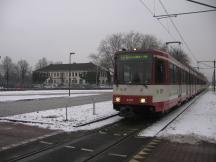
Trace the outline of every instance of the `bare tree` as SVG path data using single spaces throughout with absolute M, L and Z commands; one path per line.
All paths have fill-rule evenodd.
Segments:
M 141 50 L 158 49 L 162 48 L 162 43 L 159 43 L 161 42 L 157 40 L 157 38 L 151 35 L 144 35 L 140 33 L 132 31 L 126 34 L 119 33 L 115 34 L 112 35 L 101 41 L 101 42 L 98 49 L 98 54 L 91 54 L 90 57 L 93 61 L 93 62 L 111 72 L 112 74 L 114 67 L 114 56 L 115 52 L 116 52 L 123 49 L 131 50 L 135 48 Z
M 9 82 L 11 75 L 13 65 L 12 60 L 10 57 L 6 56 L 3 60 L 2 63 L 4 71 L 4 77 L 6 81 L 6 86 L 8 89 Z
M 43 58 L 38 60 L 37 64 L 35 66 L 36 71 L 37 70 L 42 68 L 48 66 L 48 62 L 46 58 L 44 56 Z
M 114 65 L 114 55 L 116 51 L 118 51 L 123 48 L 123 35 L 121 33 L 115 34 L 114 34 L 108 37 L 104 40 L 102 40 L 99 46 L 98 52 L 99 50 L 99 55 L 103 56 L 99 58 L 103 59 L 102 60 L 103 63 L 105 59 L 107 61 L 109 62 L 106 65 L 110 65 L 110 67 L 108 66 L 107 69 L 112 68 Z
M 142 49 L 143 50 L 156 49 L 160 49 L 160 45 L 161 45 L 159 41 L 155 36 L 151 35 L 143 35 L 142 42 L 141 50 Z
M 101 42 L 98 49 L 98 54 L 92 54 L 89 56 L 95 65 L 99 66 L 105 70 L 106 70 L 112 73 L 113 72 L 114 62 L 114 56 L 115 52 L 120 50 L 120 49 L 124 48 L 123 45 L 123 34 L 120 33 L 114 34 L 101 41 Z
M 177 60 L 183 64 L 189 65 L 190 64 L 190 60 L 188 56 L 181 48 L 173 47 L 169 50 L 169 53 Z
M 124 39 L 123 41 L 124 45 L 123 45 L 125 49 L 132 50 L 135 48 L 138 49 L 142 49 L 142 44 L 144 40 L 144 36 L 140 33 L 136 33 L 132 31 L 133 32 L 127 33 L 129 34 L 124 35 Z
M 20 60 L 20 62 L 19 60 L 17 64 L 20 74 L 20 76 L 22 85 L 24 85 L 25 80 L 27 75 L 30 70 L 28 69 L 30 69 L 29 66 L 28 62 L 25 60 Z

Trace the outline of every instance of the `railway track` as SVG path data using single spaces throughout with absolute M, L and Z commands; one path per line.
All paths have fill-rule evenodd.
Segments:
M 135 136 L 139 131 L 150 125 L 146 122 L 144 125 L 142 121 L 137 121 L 133 123 L 130 123 L 132 122 L 125 120 L 123 120 L 119 122 L 104 128 L 100 129 L 93 133 L 88 134 L 70 142 L 63 145 L 57 148 L 54 148 L 50 151 L 49 149 L 47 153 L 43 152 L 33 157 L 29 157 L 26 159 L 22 160 L 22 162 L 28 161 L 37 162 L 37 161 L 44 162 L 49 160 L 52 161 L 94 161 L 104 153 Z M 109 154 L 112 156 L 121 156 L 123 155 L 117 154 Z M 65 152 L 67 149 L 67 153 Z
M 21 160 L 34 155 L 45 151 L 63 146 L 69 142 L 71 142 L 71 138 L 75 139 L 76 140 L 78 138 L 82 138 L 83 136 L 87 136 L 91 134 L 93 134 L 103 128 L 100 128 L 95 130 L 89 131 L 83 131 L 72 133 L 61 132 L 51 137 L 49 137 L 36 141 L 31 142 L 23 145 L 20 145 L 14 148 L 13 147 L 9 150 L 2 150 L 0 153 L 0 162 L 13 162 Z M 117 116 L 119 114 L 113 114 L 115 115 L 108 116 L 100 119 L 85 123 L 81 123 L 78 125 L 73 126 L 79 128 L 80 127 L 98 122 L 112 118 Z M 104 126 L 105 129 L 111 126 L 112 125 L 106 125 L 108 126 Z M 33 145 L 31 146 L 36 148 L 32 149 L 28 146 L 31 145 Z M 23 149 L 23 152 L 22 150 L 20 154 L 20 149 Z M 65 138 L 64 140 L 61 139 Z M 57 140 L 59 140 L 60 138 L 60 141 Z
M 104 157 L 108 158 L 117 157 L 122 160 L 128 159 L 133 155 L 125 154 L 115 153 L 114 149 L 121 146 L 121 148 L 130 143 L 134 143 L 133 140 L 138 145 L 134 148 L 134 152 L 132 154 L 137 153 L 143 145 L 147 145 L 155 139 L 157 135 L 173 122 L 189 108 L 201 95 L 201 94 L 188 103 L 184 109 L 155 134 L 153 138 L 135 138 L 136 134 L 142 130 L 148 127 L 156 121 L 154 120 L 147 120 L 129 121 L 124 119 L 117 122 L 92 131 L 82 132 L 78 132 L 69 134 L 65 133 L 59 134 L 54 137 L 49 138 L 34 142 L 35 143 L 28 144 L 24 147 L 17 148 L 13 150 L 6 150 L 0 153 L 1 161 L 8 162 L 13 162 L 17 161 L 22 162 L 30 161 L 34 162 L 41 161 L 39 162 L 52 161 L 59 161 L 63 162 L 70 161 L 84 161 L 88 162 L 95 161 L 101 161 Z M 95 121 L 90 123 L 83 123 L 76 126 L 79 127 L 83 125 L 91 124 L 99 121 Z M 24 149 L 24 150 L 17 154 L 12 154 L 18 149 Z M 36 149 L 27 149 L 34 147 Z M 115 115 L 110 117 L 112 118 L 116 116 Z M 102 118 L 99 122 L 103 120 Z
M 94 154 L 88 155 L 86 155 L 86 159 L 82 160 L 84 161 L 89 160 L 97 156 L 110 148 L 111 148 L 117 145 L 121 142 L 133 136 L 141 130 L 148 126 L 150 124 L 148 123 L 143 124 L 143 121 L 135 122 L 131 124 L 131 121 L 128 121 L 123 119 L 113 124 L 106 126 L 102 128 L 91 131 L 76 133 L 71 133 L 76 135 L 70 135 L 66 133 L 59 134 L 54 137 L 45 139 L 28 144 L 25 147 L 21 146 L 17 148 L 14 148 L 14 150 L 7 150 L 0 152 L 1 160 L 2 161 L 6 162 L 25 161 L 43 161 L 43 156 L 47 154 L 48 155 L 53 152 L 55 152 L 62 149 L 63 148 L 78 148 L 78 146 L 73 146 L 73 144 L 78 145 L 84 141 L 90 142 L 89 141 L 89 140 L 94 139 L 104 140 L 105 141 L 109 137 L 109 141 L 103 146 L 102 147 L 103 143 L 99 142 L 100 141 L 96 142 L 97 147 L 92 149 L 85 148 L 81 148 L 81 150 L 85 150 L 86 152 L 90 150 L 96 150 Z M 16 150 L 20 150 L 20 149 L 24 150 L 20 153 L 16 153 L 15 154 Z M 58 141 L 61 137 L 66 139 Z M 103 148 L 98 150 L 95 148 Z M 27 150 L 30 148 L 31 150 Z M 9 156 L 4 156 L 7 155 Z
M 76 127 L 76 128 L 84 126 L 95 123 L 109 119 L 115 117 L 119 115 L 119 113 L 115 114 L 113 114 L 109 116 L 106 116 L 95 120 L 89 121 L 91 122 L 80 123 L 76 125 L 72 126 L 75 127 Z

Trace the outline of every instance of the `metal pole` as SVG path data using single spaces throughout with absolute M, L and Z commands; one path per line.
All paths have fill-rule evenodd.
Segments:
M 214 61 L 214 75 L 213 78 L 214 76 L 213 80 L 214 90 L 215 93 L 215 59 Z
M 67 104 L 66 106 L 66 113 L 65 111 L 66 115 L 66 120 L 64 121 L 68 121 L 68 117 L 67 108 Z
M 95 101 L 93 97 L 92 96 L 93 108 L 93 115 L 96 115 L 95 108 Z
M 70 93 L 71 81 L 71 55 L 76 53 L 71 52 L 69 56 L 69 95 L 70 97 Z
M 98 88 L 98 82 L 97 77 L 98 79 L 98 66 L 96 64 L 96 85 Z
M 69 95 L 70 97 L 70 92 L 71 78 L 71 55 L 70 53 L 69 60 Z

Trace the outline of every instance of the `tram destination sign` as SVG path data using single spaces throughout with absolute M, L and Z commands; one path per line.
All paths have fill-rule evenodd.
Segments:
M 127 54 L 125 55 L 120 55 L 119 60 L 121 61 L 136 60 L 144 60 L 149 59 L 149 56 L 146 54 Z

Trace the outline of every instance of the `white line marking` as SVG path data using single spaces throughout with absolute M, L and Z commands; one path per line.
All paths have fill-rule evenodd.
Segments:
M 77 147 L 71 146 L 64 146 L 65 148 L 74 149 Z
M 14 129 L 11 127 L 6 127 L 8 128 L 4 128 L 2 129 L 9 130 Z
M 128 131 L 137 131 L 139 129 L 134 128 L 136 129 L 131 129 Z
M 109 153 L 109 156 L 113 156 L 125 158 L 127 157 L 127 155 L 117 154 L 113 153 Z
M 108 134 L 106 132 L 100 131 L 98 132 L 101 134 Z
M 83 151 L 92 152 L 95 150 L 91 149 L 82 148 L 81 150 Z
M 54 143 L 44 141 L 40 141 L 40 143 L 46 144 L 50 145 Z
M 44 139 L 44 138 L 60 134 L 61 133 L 63 132 L 61 131 L 56 131 L 58 132 L 54 132 L 46 135 L 40 136 L 36 138 L 31 138 L 27 140 L 25 140 L 21 142 L 15 144 L 11 144 L 7 146 L 4 146 L 0 148 L 0 151 L 5 150 L 7 150 L 18 146 L 23 145 L 23 142 L 25 144 L 36 141 L 40 139 Z

